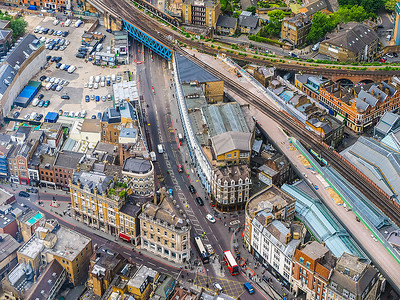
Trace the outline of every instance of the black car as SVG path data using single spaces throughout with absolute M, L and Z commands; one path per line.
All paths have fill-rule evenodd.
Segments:
M 46 79 L 48 77 L 44 75 L 43 74 L 40 78 L 40 81 L 42 81 Z
M 60 67 L 62 64 L 61 63 L 57 63 L 56 66 L 56 68 L 60 68 Z
M 13 118 L 18 118 L 20 114 L 21 113 L 17 111 L 17 113 L 16 111 L 13 115 Z
M 29 198 L 30 196 L 30 194 L 24 191 L 20 191 L 18 195 L 21 197 Z
M 55 62 L 57 58 L 58 57 L 53 56 L 50 60 L 50 62 Z
M 197 201 L 198 205 L 203 206 L 204 204 L 204 203 L 201 197 L 196 197 L 196 203 Z
M 62 60 L 62 57 L 57 57 L 55 61 L 58 63 Z
M 58 85 L 59 84 L 54 84 L 51 86 L 51 90 L 54 91 L 55 91 Z
M 52 35 L 54 33 L 54 29 L 50 29 L 49 31 L 49 35 Z
M 48 61 L 51 60 L 52 56 L 50 56 L 50 55 L 46 57 L 47 62 Z
M 64 31 L 62 34 L 63 37 L 67 37 L 69 33 L 68 31 Z
M 44 96 L 43 94 L 39 94 L 38 97 L 39 100 L 41 100 L 45 97 Z
M 194 194 L 196 191 L 193 185 L 189 185 L 188 188 L 191 193 Z
M 27 188 L 26 191 L 32 193 L 38 193 L 38 189 L 36 188 Z
M 49 32 L 49 28 L 45 28 L 43 31 L 44 34 L 47 34 Z
M 75 55 L 77 56 L 75 57 L 79 58 L 83 58 L 86 56 L 82 53 L 79 53 Z
M 112 30 L 110 29 L 106 29 L 106 32 L 112 33 Z
M 61 99 L 64 99 L 69 100 L 70 98 L 71 97 L 67 95 L 63 95 L 62 94 Z
M 58 46 L 57 44 L 54 48 L 54 50 L 58 51 L 60 48 L 59 44 Z
M 43 119 L 43 114 L 39 114 L 36 118 L 35 120 L 37 121 L 41 121 L 42 117 Z
M 399 55 L 395 52 L 393 52 L 393 56 L 397 58 L 398 56 Z

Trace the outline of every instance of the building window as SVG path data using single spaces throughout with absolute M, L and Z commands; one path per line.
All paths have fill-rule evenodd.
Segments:
M 302 257 L 300 257 L 300 263 L 303 264 L 304 260 L 304 258 Z
M 309 268 L 310 268 L 310 262 L 306 262 L 306 267 Z

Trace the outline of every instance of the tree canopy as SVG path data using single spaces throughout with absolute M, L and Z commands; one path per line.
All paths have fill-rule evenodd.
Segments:
M 396 7 L 397 0 L 387 0 L 385 4 L 385 9 L 388 11 L 393 12 L 395 9 L 395 5 Z
M 339 5 L 342 6 L 353 6 L 357 5 L 362 6 L 365 10 L 366 12 L 370 13 L 374 13 L 385 4 L 385 1 L 383 0 L 338 0 Z
M 13 31 L 13 37 L 16 38 L 20 36 L 24 35 L 27 25 L 28 25 L 26 21 L 22 18 L 15 19 L 17 20 L 12 21 L 10 26 Z
M 251 6 L 247 8 L 246 11 L 251 12 L 252 12 L 253 15 L 257 13 L 256 12 L 257 8 L 255 6 Z
M 269 19 L 269 23 L 261 30 L 260 35 L 266 37 L 280 36 L 279 35 L 281 30 L 282 22 L 283 19 L 285 15 L 283 11 L 281 10 L 273 10 L 269 12 L 268 13 Z

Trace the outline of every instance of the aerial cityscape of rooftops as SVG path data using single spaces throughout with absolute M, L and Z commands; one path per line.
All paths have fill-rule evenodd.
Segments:
M 356 300 L 400 300 L 400 2 L 393 0 L 6 0 L 0 2 L 0 299 L 57 300 L 234 300 Z

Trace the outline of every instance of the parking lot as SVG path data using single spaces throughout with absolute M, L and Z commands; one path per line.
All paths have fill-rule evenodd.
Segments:
M 64 51 L 46 50 L 47 55 L 62 57 L 61 63 L 76 66 L 76 70 L 71 74 L 66 71 L 56 68 L 57 62 L 49 62 L 49 67 L 35 75 L 31 80 L 40 81 L 40 77 L 44 75 L 48 77 L 55 77 L 69 82 L 69 84 L 63 86 L 61 91 L 46 90 L 46 86 L 47 82 L 42 81 L 42 87 L 38 94 L 44 94 L 43 101 L 50 100 L 49 107 L 43 107 L 33 106 L 32 102 L 25 108 L 16 108 L 10 113 L 12 114 L 16 111 L 20 112 L 20 120 L 26 116 L 35 113 L 46 116 L 47 112 L 75 112 L 76 116 L 78 112 L 87 111 L 86 119 L 101 112 L 104 112 L 106 108 L 113 106 L 113 97 L 109 99 L 108 95 L 113 96 L 112 85 L 103 87 L 99 84 L 97 89 L 84 88 L 85 83 L 88 83 L 90 76 L 112 76 L 113 74 L 124 76 L 126 70 L 134 71 L 131 66 L 120 66 L 117 68 L 112 68 L 96 66 L 90 62 L 74 57 L 77 53 L 77 49 L 81 46 L 82 34 L 89 29 L 92 23 L 85 23 L 76 29 L 73 21 L 70 27 L 62 27 L 61 23 L 55 26 L 53 24 L 54 18 L 50 17 L 38 17 L 30 16 L 27 19 L 29 25 L 28 30 L 39 38 L 42 36 L 55 38 L 47 34 L 33 33 L 34 28 L 39 25 L 45 28 L 64 31 L 68 30 L 69 34 L 65 39 L 71 42 Z M 106 46 L 110 45 L 112 38 L 112 34 L 106 33 L 105 28 L 99 25 L 95 31 L 104 33 L 108 35 L 102 43 Z M 86 94 L 92 99 L 99 95 L 100 101 L 91 100 L 87 103 L 85 99 Z M 60 99 L 64 95 L 68 95 L 71 99 Z M 106 96 L 106 101 L 101 100 L 102 96 Z

